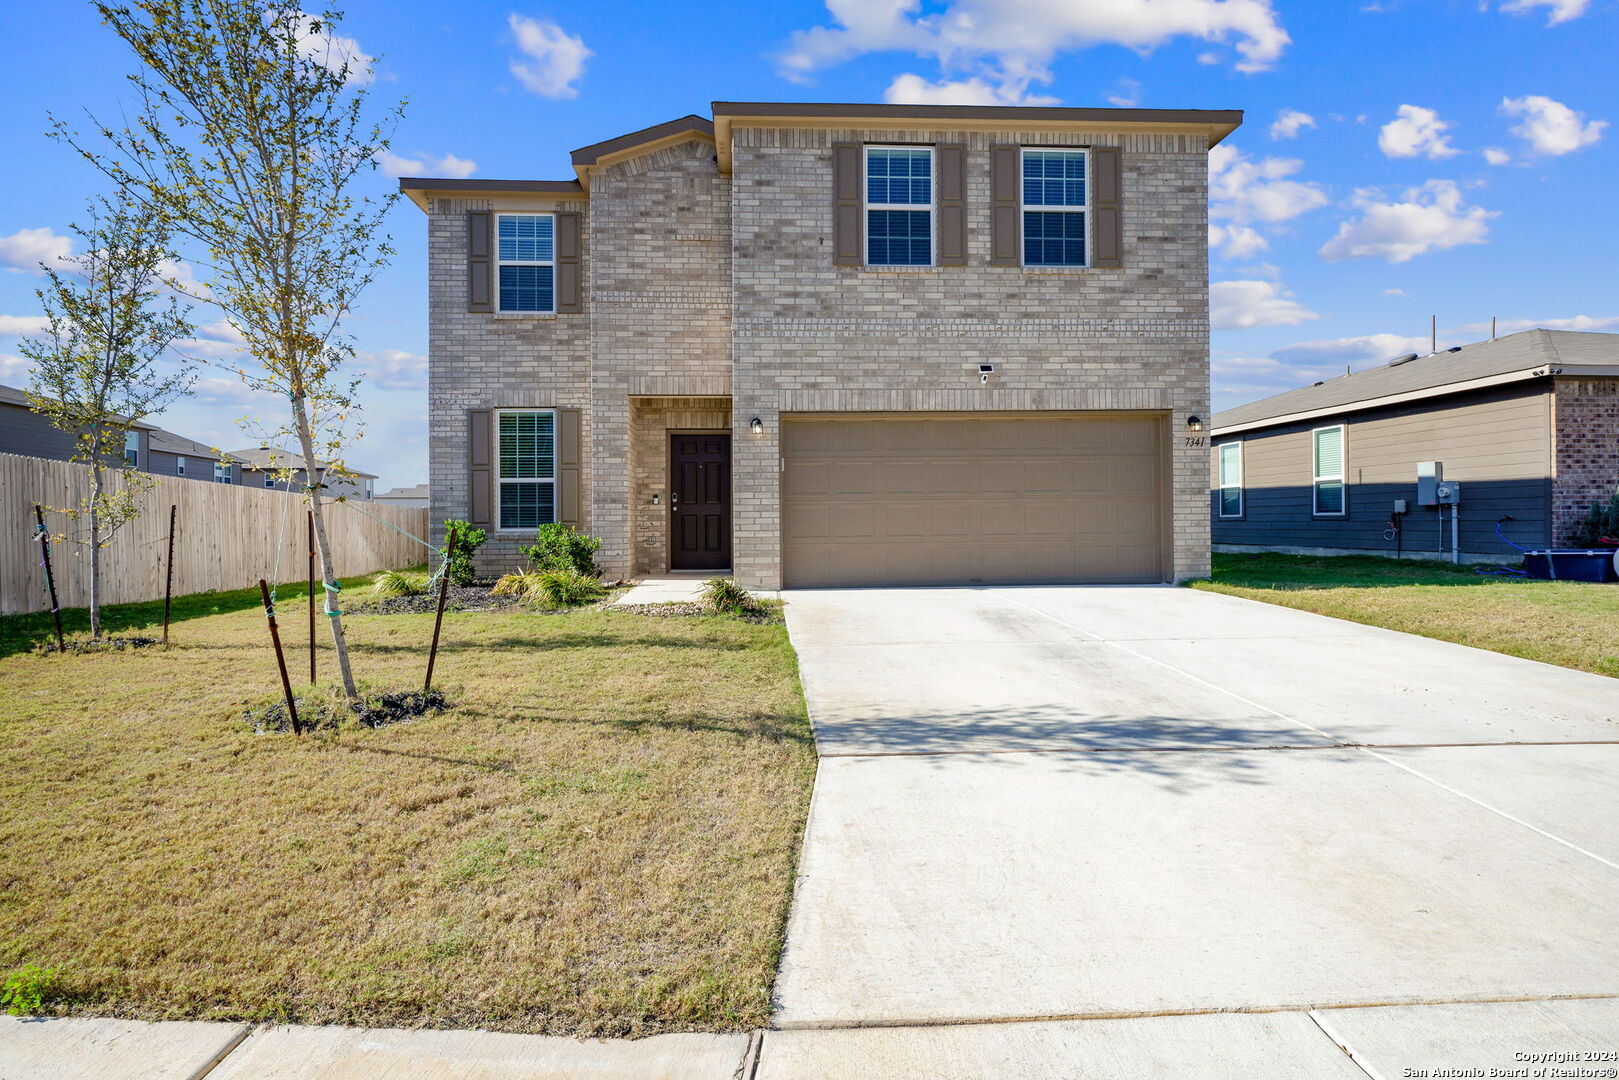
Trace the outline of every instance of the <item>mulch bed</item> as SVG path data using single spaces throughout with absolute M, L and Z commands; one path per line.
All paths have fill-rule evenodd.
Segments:
M 413 719 L 448 708 L 451 704 L 440 690 L 426 691 L 400 691 L 366 695 L 361 701 L 351 704 L 338 700 L 311 700 L 306 697 L 298 702 L 298 716 L 302 730 L 336 730 L 351 720 L 373 729 Z M 248 710 L 244 715 L 258 733 L 291 732 L 290 718 L 283 699 L 260 708 Z
M 521 599 L 514 596 L 494 594 L 490 583 L 476 583 L 468 586 L 450 585 L 446 598 L 446 611 L 513 611 L 526 607 Z M 411 614 L 432 613 L 436 611 L 439 593 L 435 590 L 417 595 L 380 598 L 365 596 L 349 605 L 349 612 L 355 614 Z
M 65 643 L 67 652 L 75 654 L 89 654 L 151 648 L 161 644 L 160 639 L 142 636 L 106 636 L 100 639 L 82 638 L 68 638 Z M 36 650 L 41 654 L 58 654 L 59 651 L 54 639 L 40 644 Z

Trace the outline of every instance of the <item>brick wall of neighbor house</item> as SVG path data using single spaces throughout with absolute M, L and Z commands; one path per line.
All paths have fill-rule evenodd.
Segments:
M 1595 503 L 1605 502 L 1619 490 L 1619 378 L 1556 378 L 1553 394 L 1555 457 L 1553 492 L 1554 531 L 1557 543 L 1567 543 L 1572 529 Z
M 428 313 L 430 364 L 428 399 L 429 426 L 430 519 L 434 543 L 443 543 L 443 520 L 468 516 L 468 411 L 473 409 L 570 407 L 582 409 L 585 446 L 589 447 L 589 388 L 590 332 L 588 314 L 468 313 L 467 213 L 475 209 L 520 212 L 588 211 L 584 197 L 513 195 L 492 199 L 436 198 L 429 203 L 429 250 Z M 523 561 L 517 546 L 533 541 L 531 535 L 503 535 L 493 531 L 479 554 L 479 572 L 493 574 L 519 567 Z M 581 261 L 589 267 L 590 247 L 588 217 L 582 230 Z M 591 297 L 587 283 L 584 300 L 586 313 L 590 310 Z M 581 498 L 588 497 L 590 478 L 586 474 Z
M 585 462 L 589 477 L 588 528 L 603 541 L 598 560 L 610 578 L 665 568 L 666 537 L 659 531 L 668 500 L 662 411 L 674 405 L 651 405 L 636 412 L 637 437 L 632 440 L 631 398 L 724 397 L 731 392 L 731 290 L 730 180 L 717 172 L 713 142 L 697 138 L 604 167 L 591 178 L 591 247 L 586 307 L 593 328 L 590 377 L 591 417 Z M 700 426 L 727 426 L 729 414 L 714 419 L 711 402 Z M 661 492 L 660 508 L 649 505 L 653 490 Z
M 1207 143 L 1205 136 L 1082 133 L 820 130 L 809 128 L 750 128 L 736 122 L 732 189 L 735 271 L 733 421 L 736 575 L 747 586 L 780 585 L 778 437 L 782 412 L 896 410 L 1152 409 L 1169 414 L 1174 501 L 1173 574 L 1177 580 L 1208 573 L 1207 448 L 1184 446 L 1186 415 L 1208 416 L 1206 203 Z M 968 266 L 955 268 L 870 268 L 832 266 L 832 144 L 964 142 L 967 152 Z M 1123 270 L 989 268 L 990 146 L 1000 143 L 1121 146 L 1123 153 Z M 976 370 L 979 361 L 994 363 L 998 372 L 981 388 Z M 754 415 L 765 421 L 764 435 L 748 433 Z

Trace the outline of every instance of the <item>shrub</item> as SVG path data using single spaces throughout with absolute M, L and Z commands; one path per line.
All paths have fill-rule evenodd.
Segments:
M 444 523 L 447 537 L 448 529 L 455 529 L 457 534 L 456 550 L 449 563 L 448 573 L 450 584 L 458 586 L 472 585 L 476 576 L 474 558 L 477 550 L 488 538 L 485 530 L 473 527 L 464 520 L 448 519 Z
M 380 598 L 403 597 L 419 595 L 425 587 L 425 579 L 418 576 L 404 573 L 394 570 L 385 570 L 378 575 L 372 587 L 373 594 Z
M 569 570 L 598 579 L 602 573 L 593 558 L 601 543 L 600 539 L 579 532 L 568 524 L 549 523 L 539 527 L 535 544 L 519 548 L 538 571 L 558 571 Z
M 751 614 L 761 609 L 757 598 L 728 578 L 715 578 L 706 582 L 702 588 L 702 594 L 705 601 L 718 612 L 725 614 Z
M 563 607 L 577 606 L 599 600 L 608 592 L 595 577 L 572 568 L 562 569 L 543 570 L 538 572 L 538 591 L 545 601 L 554 606 Z
M 492 591 L 497 595 L 506 595 L 522 598 L 533 598 L 539 595 L 540 576 L 538 572 L 521 570 L 504 575 L 496 581 Z
M 1615 494 L 1606 505 L 1594 504 L 1584 518 L 1575 525 L 1569 536 L 1570 546 L 1577 548 L 1598 548 L 1601 536 L 1619 537 L 1619 494 Z
M 15 1016 L 35 1015 L 39 1013 L 56 973 L 55 969 L 42 969 L 31 963 L 7 974 L 0 984 L 0 1004 L 7 1014 Z

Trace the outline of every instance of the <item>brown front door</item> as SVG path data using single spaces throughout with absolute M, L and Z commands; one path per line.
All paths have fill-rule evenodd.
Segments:
M 721 570 L 731 568 L 730 472 L 731 462 L 731 438 L 729 434 L 699 434 L 671 435 L 671 516 L 670 567 L 675 570 Z

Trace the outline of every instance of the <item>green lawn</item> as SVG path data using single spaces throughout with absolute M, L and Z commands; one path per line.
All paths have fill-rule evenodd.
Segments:
M 1214 554 L 1212 579 L 1192 583 L 1194 588 L 1240 596 L 1602 674 L 1619 678 L 1619 584 L 1538 581 L 1480 574 L 1470 567 L 1416 560 L 1395 560 L 1371 556 L 1322 558 L 1273 554 Z
M 276 699 L 279 686 L 262 613 L 249 591 L 183 599 L 170 648 L 60 657 L 24 651 L 49 635 L 49 616 L 0 619 L 5 652 L 0 672 L 0 976 L 29 963 L 59 971 L 46 1010 L 65 1014 L 461 1027 L 584 1035 L 740 1029 L 765 1023 L 815 761 L 794 659 L 783 625 L 717 617 L 658 618 L 602 611 L 447 614 L 436 682 L 456 703 L 451 711 L 407 724 L 302 737 L 253 734 L 242 710 Z M 419 687 L 432 615 L 354 615 L 347 620 L 358 676 L 377 688 Z M 282 590 L 279 608 L 297 679 L 306 642 L 305 603 Z M 160 618 L 160 604 L 110 610 L 108 625 L 132 631 Z M 332 654 L 321 649 L 321 674 L 332 678 Z

